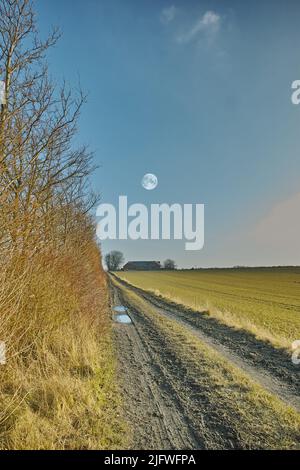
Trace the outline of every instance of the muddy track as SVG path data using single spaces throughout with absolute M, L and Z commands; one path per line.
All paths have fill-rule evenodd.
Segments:
M 140 295 L 141 297 L 155 307 L 160 314 L 174 320 L 187 328 L 191 332 L 200 339 L 220 353 L 224 357 L 251 376 L 251 378 L 289 405 L 300 411 L 300 380 L 299 367 L 295 367 L 292 362 L 290 356 L 283 350 L 273 348 L 270 344 L 259 340 L 250 333 L 243 331 L 234 329 L 219 322 L 215 319 L 201 312 L 195 312 L 165 301 L 151 294 L 133 286 L 117 277 L 118 281 L 129 289 Z
M 172 359 L 167 352 L 162 350 L 162 343 L 157 336 L 154 330 L 143 316 L 131 310 L 130 315 L 133 323 L 125 325 L 114 323 L 114 332 L 119 368 L 118 372 L 120 379 L 126 420 L 131 423 L 133 434 L 131 441 L 132 448 L 137 449 L 202 449 L 206 447 L 203 438 L 191 424 L 184 409 L 184 405 L 178 398 L 173 386 L 170 371 L 166 370 L 161 360 L 169 363 Z M 112 303 L 116 305 L 124 302 L 119 291 L 112 286 L 111 291 Z
M 150 317 L 140 311 L 136 311 L 122 296 L 122 291 L 111 285 L 112 303 L 126 305 L 133 324 L 122 324 L 114 323 L 114 333 L 119 366 L 118 371 L 124 408 L 125 417 L 133 432 L 129 447 L 136 449 L 172 449 L 176 450 L 191 449 L 234 449 L 245 448 L 237 431 L 223 421 L 219 408 L 209 401 L 207 394 L 200 387 L 197 379 L 201 373 L 201 367 L 183 359 L 176 353 L 163 334 L 155 325 Z

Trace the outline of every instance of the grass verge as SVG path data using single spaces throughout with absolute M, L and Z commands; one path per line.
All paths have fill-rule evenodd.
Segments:
M 111 328 L 105 275 L 100 267 L 101 262 L 98 250 L 92 242 L 78 250 L 64 250 L 56 260 L 52 255 L 35 258 L 27 268 L 26 275 L 19 278 L 20 290 L 12 289 L 13 293 L 6 299 L 5 310 L 14 313 L 1 318 L 1 338 L 7 345 L 6 365 L 0 365 L 0 449 L 117 449 L 123 447 L 126 431 L 120 415 L 121 408 L 116 382 L 115 359 L 111 338 Z M 8 272 L 5 279 L 8 293 L 10 278 Z M 15 269 L 11 278 L 16 279 Z

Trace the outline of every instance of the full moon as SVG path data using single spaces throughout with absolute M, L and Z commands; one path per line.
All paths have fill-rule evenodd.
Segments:
M 156 188 L 158 184 L 158 180 L 156 176 L 156 175 L 150 173 L 143 175 L 142 181 L 141 183 L 145 190 L 152 190 Z

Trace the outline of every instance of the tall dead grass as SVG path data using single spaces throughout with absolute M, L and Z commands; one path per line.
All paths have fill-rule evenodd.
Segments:
M 74 141 L 78 128 L 80 112 L 86 98 L 82 90 L 72 91 L 64 83 L 60 86 L 48 76 L 47 51 L 57 43 L 60 35 L 55 27 L 45 39 L 40 38 L 34 0 L 0 0 L 0 70 L 4 85 L 4 99 L 0 104 L 0 340 L 6 344 L 6 365 L 0 356 L 0 449 L 17 449 L 113 448 L 119 446 L 122 432 L 118 416 L 118 405 L 114 374 L 114 360 L 111 343 L 105 276 L 101 268 L 100 254 L 94 240 L 95 228 L 91 210 L 99 200 L 91 186 L 89 178 L 94 168 L 93 156 L 86 145 L 78 145 Z
M 65 247 L 58 253 L 48 253 L 34 257 L 23 264 L 21 270 L 16 269 L 19 263 L 12 257 L 1 272 L 0 289 L 0 339 L 6 343 L 6 365 L 0 365 L 0 449 L 66 449 L 117 448 L 121 446 L 124 434 L 119 415 L 118 395 L 115 385 L 114 356 L 111 343 L 105 275 L 102 270 L 99 251 L 94 242 L 90 241 L 80 247 Z

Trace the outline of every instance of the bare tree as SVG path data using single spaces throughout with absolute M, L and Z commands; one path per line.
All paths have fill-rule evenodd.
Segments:
M 105 259 L 106 265 L 108 270 L 111 271 L 115 271 L 119 269 L 121 264 L 125 263 L 124 262 L 124 257 L 122 252 L 118 251 L 111 251 L 110 253 L 106 254 Z
M 176 269 L 176 265 L 174 260 L 168 259 L 166 259 L 163 264 L 164 268 L 164 269 L 169 270 L 174 270 Z
M 0 78 L 5 82 L 5 97 L 0 114 L 0 243 L 25 251 L 29 246 L 39 250 L 43 244 L 55 241 L 53 216 L 58 224 L 58 214 L 62 214 L 62 208 L 66 207 L 66 212 L 61 219 L 65 236 L 70 224 L 67 214 L 75 211 L 86 212 L 97 200 L 96 196 L 85 190 L 87 185 L 87 177 L 93 169 L 92 156 L 85 146 L 77 149 L 73 147 L 72 140 L 77 130 L 77 123 L 85 97 L 80 88 L 75 98 L 64 83 L 58 91 L 49 78 L 45 56 L 48 49 L 55 44 L 59 38 L 59 32 L 54 29 L 45 41 L 41 41 L 38 34 L 31 0 L 1 0 L 0 7 Z

